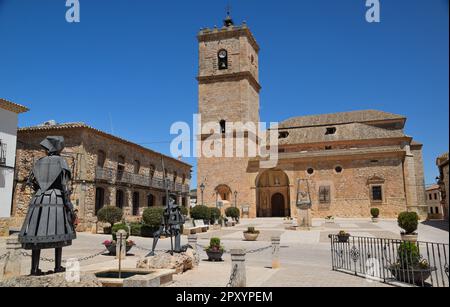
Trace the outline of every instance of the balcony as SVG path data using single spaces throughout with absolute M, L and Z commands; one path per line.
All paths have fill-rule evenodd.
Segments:
M 164 183 L 162 179 L 154 177 L 152 178 L 149 176 L 122 171 L 118 171 L 113 169 L 97 167 L 96 170 L 96 180 L 100 180 L 107 181 L 111 183 L 122 183 L 129 184 L 137 186 L 147 187 L 164 190 Z M 182 193 L 188 193 L 190 190 L 188 185 L 170 182 L 169 181 L 168 187 L 170 191 Z
M 0 140 L 0 165 L 4 166 L 5 164 L 6 166 L 6 157 L 7 145 Z

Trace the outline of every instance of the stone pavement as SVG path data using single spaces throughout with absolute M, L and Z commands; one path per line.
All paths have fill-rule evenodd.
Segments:
M 370 282 L 365 279 L 342 273 L 331 271 L 330 243 L 328 237 L 330 233 L 334 234 L 341 230 L 345 230 L 355 236 L 381 237 L 388 238 L 399 238 L 400 230 L 394 220 L 383 220 L 376 224 L 371 223 L 369 219 L 336 219 L 335 224 L 327 224 L 324 220 L 318 219 L 313 221 L 313 227 L 311 231 L 293 231 L 285 229 L 287 225 L 279 218 L 265 218 L 253 220 L 242 220 L 240 226 L 199 234 L 198 244 L 206 247 L 211 237 L 220 237 L 226 249 L 243 248 L 248 251 L 269 246 L 271 236 L 281 235 L 281 245 L 280 254 L 281 268 L 276 270 L 271 269 L 271 249 L 246 255 L 247 275 L 248 286 L 337 286 L 360 287 L 387 286 L 377 282 Z M 205 262 L 206 254 L 201 250 L 201 262 L 198 268 L 181 275 L 174 276 L 174 283 L 169 286 L 184 287 L 200 287 L 205 286 L 222 287 L 227 284 L 231 271 L 230 254 L 224 254 L 224 262 L 218 263 Z M 72 246 L 64 249 L 63 258 L 78 258 L 96 254 L 104 249 L 101 244 L 104 240 L 111 239 L 109 235 L 80 233 Z M 449 239 L 448 230 L 443 224 L 432 224 L 422 223 L 419 228 L 419 240 L 443 243 L 448 243 Z M 86 271 L 117 267 L 118 263 L 114 258 L 106 255 L 100 255 L 92 259 L 88 259 L 81 262 L 81 270 Z M 148 251 L 134 247 L 122 267 L 134 268 L 137 260 L 146 255 Z M 242 232 L 249 226 L 255 226 L 261 233 L 257 242 L 249 242 L 243 241 Z M 151 248 L 152 239 L 131 237 L 136 243 L 138 247 Z M 28 274 L 30 266 L 30 258 L 24 258 L 22 262 L 22 274 Z M 161 240 L 157 249 L 168 249 L 170 245 L 170 239 Z M 53 264 L 48 262 L 42 262 L 43 271 L 52 269 Z M 5 239 L 0 239 L 0 255 L 5 253 Z M 53 258 L 52 250 L 45 250 L 41 256 Z M 183 236 L 182 243 L 187 245 L 187 237 Z M 3 263 L 0 259 L 0 272 Z

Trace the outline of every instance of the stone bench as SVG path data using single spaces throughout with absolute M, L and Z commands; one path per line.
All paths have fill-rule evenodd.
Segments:
M 186 221 L 183 227 L 183 235 L 187 235 L 201 233 L 202 231 L 202 227 L 194 226 L 193 222 L 191 221 Z
M 209 226 L 204 224 L 204 221 L 202 220 L 194 220 L 194 222 L 195 226 L 200 227 L 202 230 L 202 232 L 207 232 L 209 228 Z

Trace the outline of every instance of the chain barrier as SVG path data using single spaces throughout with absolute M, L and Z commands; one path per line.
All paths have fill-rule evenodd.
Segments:
M 238 266 L 236 263 L 233 267 L 232 273 L 231 273 L 229 281 L 226 286 L 227 287 L 231 287 L 234 280 L 236 278 Z
M 246 251 L 246 254 L 252 254 L 264 251 L 272 248 L 272 245 L 270 245 L 268 246 L 259 248 L 252 250 Z M 197 247 L 203 249 L 201 250 L 205 250 L 206 248 L 206 247 L 201 245 L 197 243 Z M 230 250 L 225 250 L 224 253 L 228 254 L 232 251 Z
M 134 245 L 134 248 L 147 252 L 151 252 L 153 250 L 148 248 L 147 248 L 136 245 Z M 155 252 L 168 252 L 171 250 L 156 249 Z
M 101 255 L 102 255 L 109 251 L 105 249 L 100 252 L 87 256 L 79 258 L 70 258 L 76 260 L 79 262 L 81 262 L 89 260 Z M 40 260 L 46 262 L 53 263 L 56 261 L 52 258 L 40 257 Z M 26 257 L 31 257 L 31 254 L 30 254 L 26 252 L 21 252 L 20 255 Z M 67 262 L 67 260 L 62 260 L 63 263 Z
M 7 257 L 9 256 L 10 252 L 6 252 L 5 254 L 1 255 L 0 256 L 0 260 L 2 260 Z

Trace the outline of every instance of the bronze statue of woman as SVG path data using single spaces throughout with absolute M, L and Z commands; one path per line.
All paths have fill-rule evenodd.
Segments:
M 66 270 L 62 267 L 62 248 L 72 244 L 72 240 L 76 238 L 76 232 L 74 226 L 75 219 L 73 207 L 70 201 L 70 193 L 68 187 L 68 183 L 71 178 L 71 172 L 65 160 L 60 154 L 64 147 L 64 138 L 60 136 L 49 136 L 39 144 L 47 150 L 47 156 L 40 159 L 35 163 L 28 179 L 28 183 L 35 192 L 30 202 L 27 214 L 19 236 L 19 240 L 23 248 L 28 250 L 32 250 L 32 258 L 31 275 L 41 275 L 42 273 L 39 267 L 40 254 L 42 249 L 55 249 L 55 267 L 54 272 L 62 272 Z

